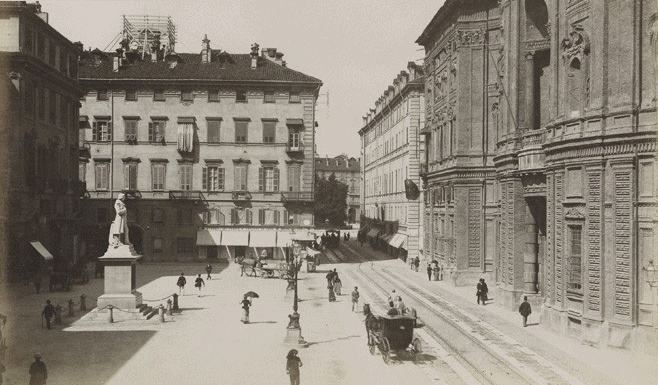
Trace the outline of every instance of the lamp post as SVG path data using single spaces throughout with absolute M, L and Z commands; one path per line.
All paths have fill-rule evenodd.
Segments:
M 298 312 L 298 273 L 301 257 L 301 248 L 297 244 L 293 246 L 293 254 L 294 258 L 291 265 L 292 265 L 291 279 L 289 281 L 289 287 L 292 281 L 294 284 L 293 314 L 288 315 L 289 319 L 286 336 L 284 343 L 289 345 L 304 346 L 308 345 L 301 335 L 301 327 L 299 321 L 300 316 Z
M 652 321 L 654 328 L 658 329 L 658 303 L 657 299 L 658 295 L 656 293 L 658 290 L 658 269 L 654 265 L 654 261 L 649 259 L 648 264 L 649 265 L 644 268 L 647 272 L 647 280 L 646 280 L 650 287 L 652 292 L 652 300 L 654 308 L 652 313 L 653 313 Z

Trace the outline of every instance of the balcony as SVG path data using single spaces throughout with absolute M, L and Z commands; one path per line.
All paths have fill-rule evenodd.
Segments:
M 303 202 L 301 203 L 310 202 L 314 202 L 314 192 L 281 192 L 281 198 L 283 202 Z
M 252 199 L 252 198 L 251 194 L 247 191 L 233 191 L 232 194 L 232 200 L 235 201 L 247 201 Z
M 203 195 L 200 191 L 184 190 L 169 190 L 169 199 L 190 200 L 204 200 Z
M 299 142 L 300 143 L 291 144 L 293 143 L 287 143 L 286 148 L 286 152 L 289 153 L 301 153 L 304 151 L 304 147 L 303 143 Z

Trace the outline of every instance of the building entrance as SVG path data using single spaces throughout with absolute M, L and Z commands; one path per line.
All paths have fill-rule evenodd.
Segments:
M 526 197 L 525 230 L 524 269 L 524 293 L 534 294 L 539 293 L 543 284 L 543 277 L 541 273 L 544 263 L 545 251 L 546 229 L 546 197 Z

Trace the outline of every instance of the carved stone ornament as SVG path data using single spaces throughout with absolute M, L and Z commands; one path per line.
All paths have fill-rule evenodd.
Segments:
M 578 24 L 571 24 L 571 30 L 568 36 L 562 39 L 561 45 L 564 51 L 562 57 L 569 60 L 573 57 L 587 55 L 590 51 L 590 40 L 588 35 L 584 31 L 582 25 Z
M 484 35 L 483 31 L 479 30 L 458 30 L 457 33 L 457 42 L 461 45 L 467 45 L 482 44 L 483 42 Z
M 579 219 L 583 219 L 585 218 L 584 214 L 580 212 L 577 208 L 570 208 L 566 211 L 565 216 L 566 218 Z

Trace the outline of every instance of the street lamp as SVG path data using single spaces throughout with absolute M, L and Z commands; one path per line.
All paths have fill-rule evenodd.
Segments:
M 301 335 L 301 327 L 299 321 L 300 316 L 298 312 L 298 271 L 300 266 L 301 254 L 301 248 L 299 244 L 294 244 L 293 249 L 293 258 L 291 265 L 291 278 L 288 283 L 290 287 L 290 282 L 294 282 L 294 291 L 293 314 L 288 315 L 289 319 L 286 336 L 284 343 L 289 345 L 304 346 L 308 345 Z
M 656 293 L 658 290 L 658 269 L 654 265 L 654 260 L 648 260 L 648 266 L 644 267 L 644 268 L 647 273 L 647 277 L 646 281 L 649 285 L 651 289 L 652 293 L 652 300 L 654 308 L 653 313 L 653 322 L 654 328 L 658 328 L 658 303 L 657 299 L 658 295 Z

